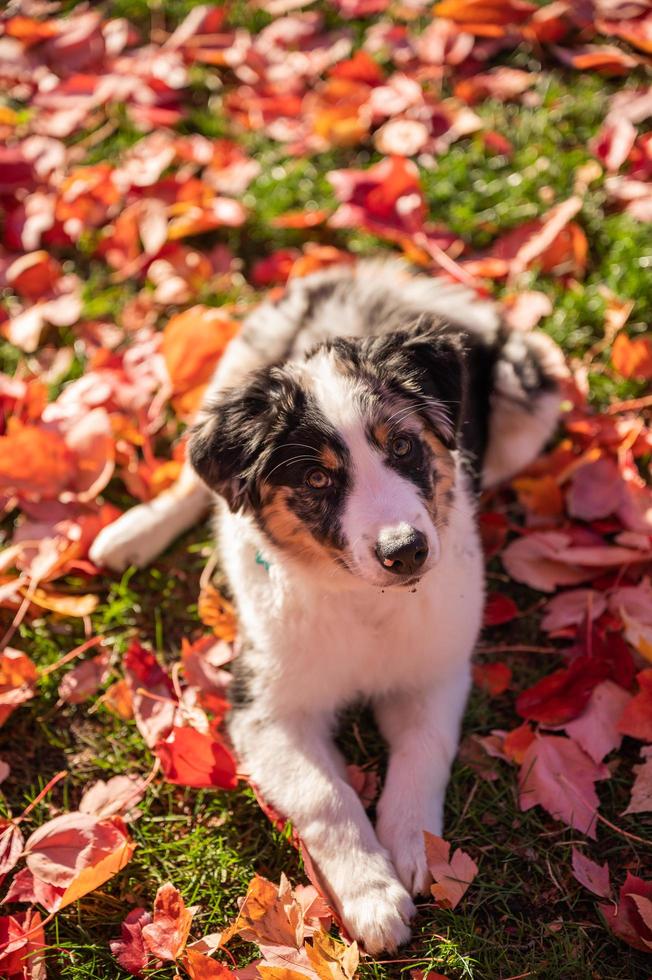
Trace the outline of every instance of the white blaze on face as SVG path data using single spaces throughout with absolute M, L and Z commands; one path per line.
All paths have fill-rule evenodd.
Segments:
M 355 379 L 338 372 L 331 352 L 320 352 L 307 363 L 305 376 L 321 412 L 345 443 L 351 458 L 351 484 L 341 519 L 342 529 L 353 563 L 363 578 L 382 585 L 397 584 L 395 576 L 383 570 L 375 552 L 377 542 L 382 532 L 401 536 L 411 527 L 424 533 L 428 539 L 429 556 L 423 568 L 423 573 L 438 560 L 440 552 L 439 537 L 416 486 L 388 465 L 382 452 L 369 441 L 360 398 L 360 388 Z

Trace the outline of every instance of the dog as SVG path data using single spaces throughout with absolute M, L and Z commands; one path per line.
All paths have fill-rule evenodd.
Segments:
M 197 521 L 217 496 L 217 534 L 222 565 L 238 610 L 242 650 L 235 660 L 229 733 L 239 759 L 264 799 L 294 824 L 348 931 L 371 954 L 394 949 L 409 938 L 414 896 L 429 888 L 423 831 L 441 835 L 445 793 L 470 683 L 470 658 L 480 630 L 484 597 L 484 570 L 476 516 L 477 492 L 518 472 L 537 455 L 555 429 L 565 368 L 560 350 L 545 334 L 509 329 L 491 302 L 478 300 L 466 288 L 414 272 L 397 261 L 368 261 L 332 268 L 290 282 L 281 298 L 261 303 L 226 350 L 189 438 L 189 463 L 176 487 L 130 511 L 100 533 L 90 553 L 94 562 L 115 569 L 146 564 L 178 534 Z M 331 738 L 339 710 L 357 699 L 370 703 L 389 749 L 388 769 L 373 828 Z

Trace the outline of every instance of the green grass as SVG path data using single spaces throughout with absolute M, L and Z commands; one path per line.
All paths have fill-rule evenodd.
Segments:
M 434 970 L 454 980 L 501 980 L 522 975 L 551 980 L 642 980 L 650 974 L 649 959 L 615 940 L 600 922 L 595 902 L 570 875 L 570 847 L 582 838 L 536 809 L 522 815 L 517 805 L 515 770 L 496 761 L 496 779 L 489 783 L 458 761 L 447 800 L 447 836 L 477 859 L 481 872 L 456 912 L 437 912 L 428 901 L 421 902 L 412 942 L 389 962 L 364 962 L 360 976 L 382 980 L 409 975 L 412 969 Z M 123 977 L 107 946 L 130 907 L 151 905 L 157 886 L 171 880 L 190 904 L 199 904 L 193 935 L 219 930 L 231 919 L 254 871 L 277 880 L 282 870 L 295 882 L 305 879 L 300 859 L 284 835 L 272 829 L 247 788 L 232 793 L 185 790 L 155 781 L 131 830 L 138 846 L 130 864 L 109 883 L 58 915 L 49 930 L 48 977 L 66 980 L 104 980 Z M 598 128 L 616 84 L 546 64 L 535 91 L 540 103 L 532 108 L 489 101 L 476 108 L 486 126 L 508 136 L 514 147 L 513 157 L 489 156 L 479 133 L 456 144 L 421 176 L 431 219 L 447 225 L 473 249 L 485 249 L 493 239 L 572 194 L 576 168 L 591 159 L 586 144 Z M 58 769 L 70 773 L 34 811 L 30 828 L 50 818 L 54 808 L 74 809 L 89 782 L 125 772 L 147 774 L 153 760 L 133 724 L 120 721 L 103 706 L 57 706 L 58 673 L 42 681 L 37 698 L 16 712 L 0 732 L 0 755 L 11 757 L 12 771 L 3 788 L 3 812 L 20 812 Z M 336 167 L 364 166 L 379 158 L 370 143 L 354 150 L 334 150 L 308 159 L 287 157 L 283 148 L 257 133 L 240 133 L 208 104 L 207 84 L 214 69 L 197 67 L 192 72 L 191 110 L 180 131 L 239 138 L 263 168 L 244 196 L 251 215 L 245 227 L 196 239 L 198 248 L 226 240 L 249 272 L 253 262 L 277 249 L 316 239 L 362 253 L 386 247 L 367 234 L 318 229 L 305 233 L 273 230 L 269 221 L 288 210 L 336 206 L 325 172 Z M 555 307 L 542 326 L 572 355 L 581 356 L 602 334 L 604 307 L 601 285 L 635 302 L 629 329 L 640 333 L 652 320 L 652 228 L 610 211 L 600 179 L 585 194 L 579 220 L 590 241 L 590 267 L 582 282 L 563 283 L 532 270 L 516 285 L 545 291 Z M 209 549 L 209 529 L 205 526 L 180 542 L 151 569 L 100 581 L 102 602 L 93 618 L 94 631 L 111 639 L 116 667 L 131 637 L 137 636 L 172 662 L 183 638 L 202 633 L 196 609 L 198 579 Z M 67 256 L 84 280 L 84 316 L 119 320 L 122 307 L 137 292 L 137 283 L 114 283 L 110 269 L 90 257 L 91 235 L 85 245 Z M 83 639 L 80 624 L 50 616 L 23 625 L 15 642 L 41 666 L 51 664 Z M 627 742 L 614 763 L 614 778 L 598 785 L 605 817 L 627 832 L 652 837 L 650 817 L 622 817 L 637 747 Z M 651 851 L 604 826 L 587 850 L 598 861 L 609 860 L 617 886 L 628 869 L 649 878 L 652 874 Z M 134 21 L 146 35 L 153 21 L 171 30 L 195 3 L 191 0 L 111 0 L 103 9 Z M 351 762 L 384 766 L 384 748 L 367 711 L 350 711 L 343 723 L 342 744 Z M 466 735 L 517 724 L 512 693 L 494 700 L 474 691 L 465 721 Z M 113 132 L 89 151 L 88 163 L 114 159 L 140 137 L 121 109 L 112 109 Z M 614 378 L 607 369 L 590 377 L 595 404 L 640 393 L 637 385 Z M 517 691 L 550 670 L 549 658 L 510 656 Z M 537 616 L 487 633 L 488 642 L 538 641 Z M 240 0 L 231 6 L 230 22 L 256 29 L 269 22 L 269 16 Z M 0 368 L 12 374 L 21 360 L 16 348 L 0 344 Z M 518 51 L 506 63 L 535 70 L 542 68 L 530 52 Z M 511 590 L 523 608 L 541 597 L 522 589 Z M 107 497 L 127 507 L 124 489 L 112 485 Z M 242 964 L 254 954 L 250 946 L 232 947 Z M 235 297 L 205 295 L 200 300 L 219 304 Z M 170 980 L 176 971 L 166 966 L 152 975 Z M 67 380 L 83 371 L 83 361 L 76 358 Z M 57 342 L 69 343 L 74 332 L 60 331 Z

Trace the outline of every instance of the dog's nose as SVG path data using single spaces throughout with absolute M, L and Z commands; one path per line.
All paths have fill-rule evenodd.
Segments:
M 406 527 L 396 531 L 383 532 L 378 539 L 376 546 L 376 555 L 381 565 L 387 570 L 393 573 L 403 575 L 413 575 L 424 563 L 428 555 L 428 542 L 425 534 L 412 527 Z

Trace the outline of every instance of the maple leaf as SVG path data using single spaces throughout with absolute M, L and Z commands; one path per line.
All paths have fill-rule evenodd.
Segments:
M 152 748 L 169 732 L 173 725 L 176 708 L 176 701 L 171 683 L 165 671 L 161 668 L 152 652 L 148 650 L 137 641 L 132 641 L 124 656 L 125 679 L 131 694 L 131 705 L 137 726 L 147 745 Z
M 603 765 L 597 765 L 572 739 L 557 736 L 537 735 L 525 752 L 519 776 L 519 803 L 522 811 L 526 811 L 539 804 L 553 817 L 594 838 L 597 808 L 599 803 L 594 784 L 597 780 L 610 778 L 610 771 Z
M 456 849 L 451 856 L 451 844 L 439 837 L 424 830 L 424 838 L 428 868 L 436 882 L 431 887 L 431 893 L 441 908 L 455 909 L 478 873 L 477 865 L 468 854 L 460 849 Z
M 174 784 L 199 788 L 216 788 L 233 789 L 237 784 L 236 768 L 234 760 L 228 749 L 211 735 L 204 734 L 190 727 L 174 727 L 166 739 L 158 742 L 155 749 L 167 781 Z
M 610 875 L 607 861 L 600 867 L 575 847 L 572 847 L 572 872 L 577 881 L 594 894 L 606 898 L 611 898 L 611 893 Z
M 652 742 L 652 667 L 640 672 L 637 676 L 639 691 L 626 705 L 618 723 L 618 729 L 620 733 L 644 741 Z
M 635 775 L 635 781 L 632 788 L 630 802 L 624 814 L 647 812 L 652 811 L 652 747 L 644 747 L 641 752 L 643 763 L 632 768 Z
M 652 947 L 652 884 L 637 877 L 628 872 L 624 883 L 619 890 L 618 904 L 614 907 L 613 903 L 601 904 L 599 907 L 607 926 L 617 937 L 635 948 L 649 953 Z
M 619 685 L 610 680 L 605 680 L 594 688 L 584 711 L 576 718 L 565 724 L 565 731 L 596 763 L 600 763 L 607 754 L 620 747 L 622 736 L 618 730 L 618 723 L 626 706 L 631 699 L 631 695 Z
M 38 675 L 36 667 L 29 657 L 20 651 L 7 646 L 0 654 L 0 725 L 2 725 L 16 707 L 32 698 L 35 692 L 35 686 Z
M 32 495 L 53 498 L 68 485 L 74 474 L 75 461 L 72 453 L 62 436 L 53 431 L 30 425 L 24 425 L 17 418 L 10 419 L 6 435 L 0 436 L 0 486 L 4 491 L 24 492 Z
M 163 960 L 177 960 L 184 951 L 188 938 L 195 908 L 187 908 L 179 891 L 170 883 L 166 883 L 158 889 L 155 897 L 152 921 L 141 928 L 142 938 L 146 949 L 155 956 Z
M 143 928 L 151 923 L 152 919 L 151 914 L 143 908 L 134 908 L 127 916 L 121 925 L 121 939 L 111 940 L 109 944 L 112 954 L 123 969 L 132 975 L 140 976 L 147 967 L 149 962 L 149 952 L 145 945 L 143 934 Z
M 22 854 L 24 841 L 22 833 L 17 823 L 10 819 L 2 818 L 0 821 L 0 876 L 3 876 L 13 868 Z
M 519 611 L 517 605 L 511 597 L 497 592 L 490 592 L 487 596 L 485 604 L 483 621 L 485 626 L 493 626 L 502 625 L 512 620 L 518 615 Z
M 77 704 L 82 703 L 94 695 L 108 676 L 110 668 L 110 656 L 109 652 L 104 652 L 76 666 L 63 677 L 58 689 L 58 694 L 62 701 L 71 704 Z
M 25 902 L 31 904 L 40 904 L 50 913 L 58 910 L 65 890 L 35 878 L 29 868 L 23 868 L 14 875 L 10 886 L 4 899 L 5 902 Z
M 237 635 L 237 619 L 235 607 L 210 584 L 205 584 L 202 588 L 198 602 L 198 613 L 201 620 L 206 626 L 210 626 L 216 636 L 228 643 L 232 643 Z
M 0 917 L 0 975 L 17 980 L 46 980 L 45 963 L 42 952 L 46 945 L 41 916 L 38 911 L 30 910 L 26 912 Z
M 88 813 L 100 818 L 122 815 L 126 821 L 133 820 L 137 813 L 135 809 L 144 796 L 147 784 L 141 777 L 134 775 L 120 775 L 111 778 L 107 781 L 99 780 L 86 789 L 80 801 L 79 808 L 80 813 Z
M 500 662 L 475 664 L 474 663 L 472 671 L 473 679 L 474 683 L 492 697 L 496 697 L 504 693 L 510 687 L 512 676 L 512 672 L 509 666 Z
M 624 378 L 640 380 L 649 380 L 652 376 L 652 341 L 647 337 L 639 337 L 632 340 L 625 333 L 621 333 L 616 337 L 611 350 L 611 360 L 616 371 Z
M 58 906 L 62 908 L 97 888 L 123 868 L 131 858 L 135 847 L 120 817 L 101 819 L 89 814 L 71 812 L 56 817 L 39 827 L 26 841 L 24 852 L 28 869 L 42 882 L 64 889 Z
M 188 948 L 185 953 L 183 959 L 183 964 L 191 980 L 229 980 L 229 978 L 236 978 L 236 974 L 221 963 L 201 952 L 192 948 Z

